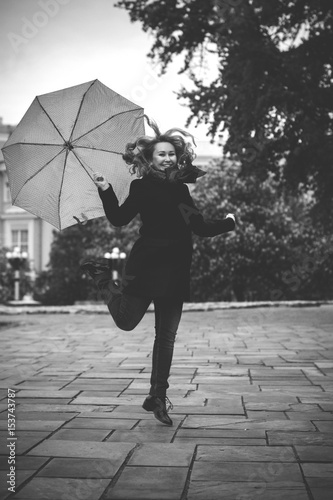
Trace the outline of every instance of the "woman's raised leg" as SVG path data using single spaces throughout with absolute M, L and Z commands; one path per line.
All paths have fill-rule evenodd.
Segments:
M 123 293 L 115 293 L 108 302 L 107 304 L 109 311 L 117 326 L 121 329 L 127 331 L 133 330 L 140 322 L 147 310 L 152 300 L 151 298 L 134 296 Z
M 112 280 L 112 271 L 105 261 L 96 261 L 89 259 L 81 264 L 82 270 L 89 274 L 94 281 L 99 291 L 100 296 L 107 305 L 110 313 L 118 327 L 123 330 L 129 331 L 134 329 L 141 320 L 150 305 L 152 298 L 135 296 L 129 295 L 122 292 L 122 283 Z

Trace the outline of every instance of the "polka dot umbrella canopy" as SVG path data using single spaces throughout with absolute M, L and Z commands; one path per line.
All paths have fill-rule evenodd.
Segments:
M 144 109 L 110 89 L 97 80 L 92 81 L 36 97 L 2 149 L 8 175 L 12 199 L 12 203 L 45 220 L 60 230 L 75 224 L 106 215 L 91 175 L 96 171 L 101 172 L 111 183 L 120 204 L 126 199 L 133 176 L 122 158 L 127 143 L 144 134 Z

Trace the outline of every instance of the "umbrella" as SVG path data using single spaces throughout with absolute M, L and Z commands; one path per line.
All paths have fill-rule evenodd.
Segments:
M 120 204 L 127 198 L 132 176 L 122 158 L 127 143 L 132 142 L 139 136 L 144 135 L 144 123 L 143 108 L 133 103 L 107 87 L 97 80 L 92 81 L 36 97 L 2 149 L 8 175 L 13 205 L 18 206 L 39 217 L 61 230 L 74 224 L 105 215 L 97 189 L 92 179 L 92 173 L 96 171 L 101 172 L 111 183 Z

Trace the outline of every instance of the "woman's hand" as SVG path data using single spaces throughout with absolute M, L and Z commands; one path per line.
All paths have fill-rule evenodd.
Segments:
M 109 188 L 109 183 L 107 179 L 102 174 L 98 172 L 94 172 L 93 175 L 93 180 L 96 186 L 102 190 L 103 191 L 104 191 Z
M 226 217 L 227 218 L 232 218 L 236 224 L 236 222 L 235 215 L 231 213 L 228 213 Z

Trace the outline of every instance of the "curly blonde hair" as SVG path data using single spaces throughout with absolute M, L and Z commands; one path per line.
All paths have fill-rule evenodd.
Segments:
M 184 137 L 190 137 L 194 145 L 196 145 L 193 135 L 179 128 L 172 128 L 162 134 L 159 129 L 158 125 L 146 115 L 144 115 L 150 128 L 155 132 L 155 137 L 146 136 L 141 136 L 133 143 L 127 143 L 123 157 L 127 165 L 130 165 L 130 172 L 140 177 L 152 173 L 157 173 L 152 164 L 152 161 L 155 145 L 161 142 L 167 142 L 173 145 L 175 149 L 177 160 L 177 169 L 181 170 L 184 167 L 192 163 L 196 156 L 192 148 L 192 144 L 185 141 Z

